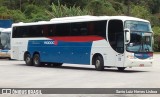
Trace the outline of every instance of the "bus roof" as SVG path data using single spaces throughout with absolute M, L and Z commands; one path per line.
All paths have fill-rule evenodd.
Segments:
M 63 21 L 61 20 L 66 21 L 91 21 L 102 20 L 106 20 L 110 17 L 108 16 L 93 16 L 87 15 L 85 16 L 79 16 L 69 17 L 55 18 L 54 18 L 49 21 Z
M 11 28 L 3 28 L 5 29 L 1 30 L 1 32 L 5 32 L 8 33 L 6 32 L 10 33 L 11 32 Z
M 23 26 L 34 25 L 38 25 L 53 24 L 63 23 L 78 22 L 93 21 L 108 20 L 109 20 L 113 19 L 125 21 L 128 20 L 133 20 L 137 21 L 150 22 L 148 21 L 143 19 L 127 16 L 93 16 L 88 15 L 84 16 L 80 16 L 66 17 L 58 18 L 54 18 L 49 21 L 41 21 L 37 22 L 25 23 L 21 22 L 19 23 L 15 23 L 11 26 Z
M 139 21 L 146 22 L 150 22 L 147 20 L 138 18 L 129 16 L 110 16 L 109 19 L 116 19 L 124 21 L 131 20 Z
M 3 29 L 5 28 L 0 28 L 0 33 Z

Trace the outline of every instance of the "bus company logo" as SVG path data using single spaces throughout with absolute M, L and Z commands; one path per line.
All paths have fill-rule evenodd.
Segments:
M 44 44 L 47 45 L 58 45 L 58 41 L 44 41 Z
M 140 57 L 144 56 L 142 55 L 144 54 L 135 54 L 135 56 Z
M 11 89 L 2 89 L 2 94 L 11 94 Z

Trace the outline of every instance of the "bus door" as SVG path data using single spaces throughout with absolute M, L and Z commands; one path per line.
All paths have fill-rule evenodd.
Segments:
M 123 67 L 124 65 L 124 37 L 123 22 L 120 20 L 110 20 L 108 24 L 108 40 L 110 44 L 111 48 L 112 47 L 111 49 L 113 50 L 112 54 L 114 55 L 112 56 L 114 60 L 113 60 L 115 64 L 114 66 L 119 67 Z
M 124 35 L 120 35 L 123 33 L 121 33 L 117 36 L 116 40 L 117 38 L 117 42 L 115 43 L 117 43 L 116 50 L 117 54 L 116 52 L 116 66 L 119 67 L 123 67 L 124 65 Z

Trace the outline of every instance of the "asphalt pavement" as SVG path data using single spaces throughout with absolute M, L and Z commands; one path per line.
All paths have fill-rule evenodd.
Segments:
M 106 67 L 104 71 L 96 71 L 94 67 L 95 66 L 89 66 L 70 64 L 63 64 L 62 68 L 47 67 L 49 66 L 42 67 L 26 66 L 24 62 L 25 61 L 20 61 L 4 59 L 0 58 L 0 88 L 160 88 L 160 55 L 156 54 L 154 56 L 154 63 L 153 67 L 143 67 L 127 68 L 124 72 L 120 72 L 115 68 L 107 68 Z M 36 97 L 34 96 L 41 97 L 50 97 L 54 96 L 59 97 L 160 97 L 160 95 L 156 94 L 152 95 L 142 94 L 141 95 L 133 94 L 125 95 L 127 94 L 111 94 L 113 95 L 105 94 L 73 94 L 63 95 L 56 94 L 54 95 L 12 95 L 9 97 L 29 97 Z M 7 97 L 4 95 L 0 95 L 0 97 Z

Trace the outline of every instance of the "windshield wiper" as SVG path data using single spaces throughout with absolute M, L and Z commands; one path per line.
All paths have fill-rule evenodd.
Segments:
M 150 51 L 149 46 L 147 43 L 142 40 L 140 44 L 140 47 L 138 51 L 141 52 L 149 52 Z

